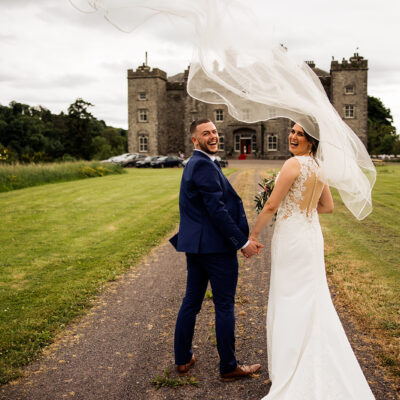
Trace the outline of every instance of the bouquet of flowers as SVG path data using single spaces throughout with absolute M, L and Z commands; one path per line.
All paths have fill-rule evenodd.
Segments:
M 255 197 L 254 200 L 256 204 L 255 207 L 258 214 L 261 212 L 265 204 L 270 196 L 275 185 L 275 181 L 277 174 L 274 172 L 272 175 L 262 179 L 262 180 L 259 184 L 259 185 L 263 190 L 258 193 Z

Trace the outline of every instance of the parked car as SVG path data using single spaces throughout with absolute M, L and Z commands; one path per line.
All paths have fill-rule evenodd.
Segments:
M 144 155 L 139 154 L 135 154 L 131 156 L 126 158 L 120 164 L 124 167 L 135 167 L 137 162 L 140 160 L 143 160 L 147 157 Z
M 147 156 L 146 158 L 138 160 L 136 163 L 136 168 L 147 168 L 151 166 L 151 162 L 156 160 L 162 156 Z
M 154 168 L 176 167 L 180 167 L 184 166 L 182 164 L 183 160 L 180 158 L 176 156 L 163 156 L 151 162 L 151 167 Z
M 224 168 L 228 166 L 228 161 L 229 160 L 225 159 L 220 158 L 222 157 L 216 156 L 216 161 L 217 159 L 220 164 L 222 168 Z M 190 158 L 190 157 L 186 159 L 183 162 L 183 166 L 185 166 L 189 160 Z
M 218 156 L 216 156 L 216 161 L 217 159 L 220 164 L 222 168 L 228 167 L 228 160 L 226 159 L 224 159 Z
M 122 162 L 128 158 L 134 155 L 138 155 L 135 153 L 124 153 L 124 154 L 116 156 L 113 156 L 105 160 L 100 161 L 103 162 L 121 163 Z

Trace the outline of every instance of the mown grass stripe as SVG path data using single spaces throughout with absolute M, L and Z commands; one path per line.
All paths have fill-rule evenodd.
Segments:
M 98 179 L 52 184 L 0 194 L 0 204 L 4 217 L 0 229 L 1 252 L 0 257 L 0 379 L 3 383 L 19 375 L 19 368 L 28 362 L 72 319 L 83 312 L 91 297 L 98 292 L 104 282 L 111 280 L 141 259 L 150 249 L 156 245 L 175 227 L 178 220 L 178 194 L 182 169 L 159 170 L 130 170 L 128 174 L 109 176 Z
M 321 218 L 326 246 L 326 261 L 329 280 L 335 287 L 337 292 L 336 301 L 348 309 L 358 327 L 376 347 L 379 358 L 386 371 L 397 379 L 400 375 L 400 217 L 400 165 L 390 165 L 377 168 L 378 178 L 373 191 L 373 213 L 362 221 L 356 221 L 340 201 L 338 194 L 334 192 L 335 210 L 332 215 L 322 215 Z
M 20 368 L 31 361 L 71 320 L 84 313 L 94 295 L 98 293 L 104 284 L 134 265 L 176 227 L 179 218 L 178 201 L 179 187 L 182 169 L 146 170 L 131 169 L 127 174 L 107 176 L 101 178 L 43 185 L 0 194 L 0 208 L 3 212 L 0 227 L 0 384 L 20 375 Z

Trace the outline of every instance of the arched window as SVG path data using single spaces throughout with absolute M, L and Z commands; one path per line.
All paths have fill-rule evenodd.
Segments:
M 148 137 L 143 135 L 140 135 L 139 138 L 139 152 L 148 152 Z
M 267 136 L 267 150 L 270 151 L 277 151 L 278 147 L 278 139 L 277 135 L 273 134 L 271 134 Z

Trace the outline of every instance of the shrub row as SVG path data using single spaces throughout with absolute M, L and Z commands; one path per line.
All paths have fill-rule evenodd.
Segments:
M 109 163 L 105 164 L 97 162 L 70 162 L 42 164 L 32 164 L 0 165 L 0 192 L 5 192 L 13 190 L 50 183 L 76 180 L 80 179 L 103 176 L 113 174 L 119 174 L 127 172 L 121 166 Z

